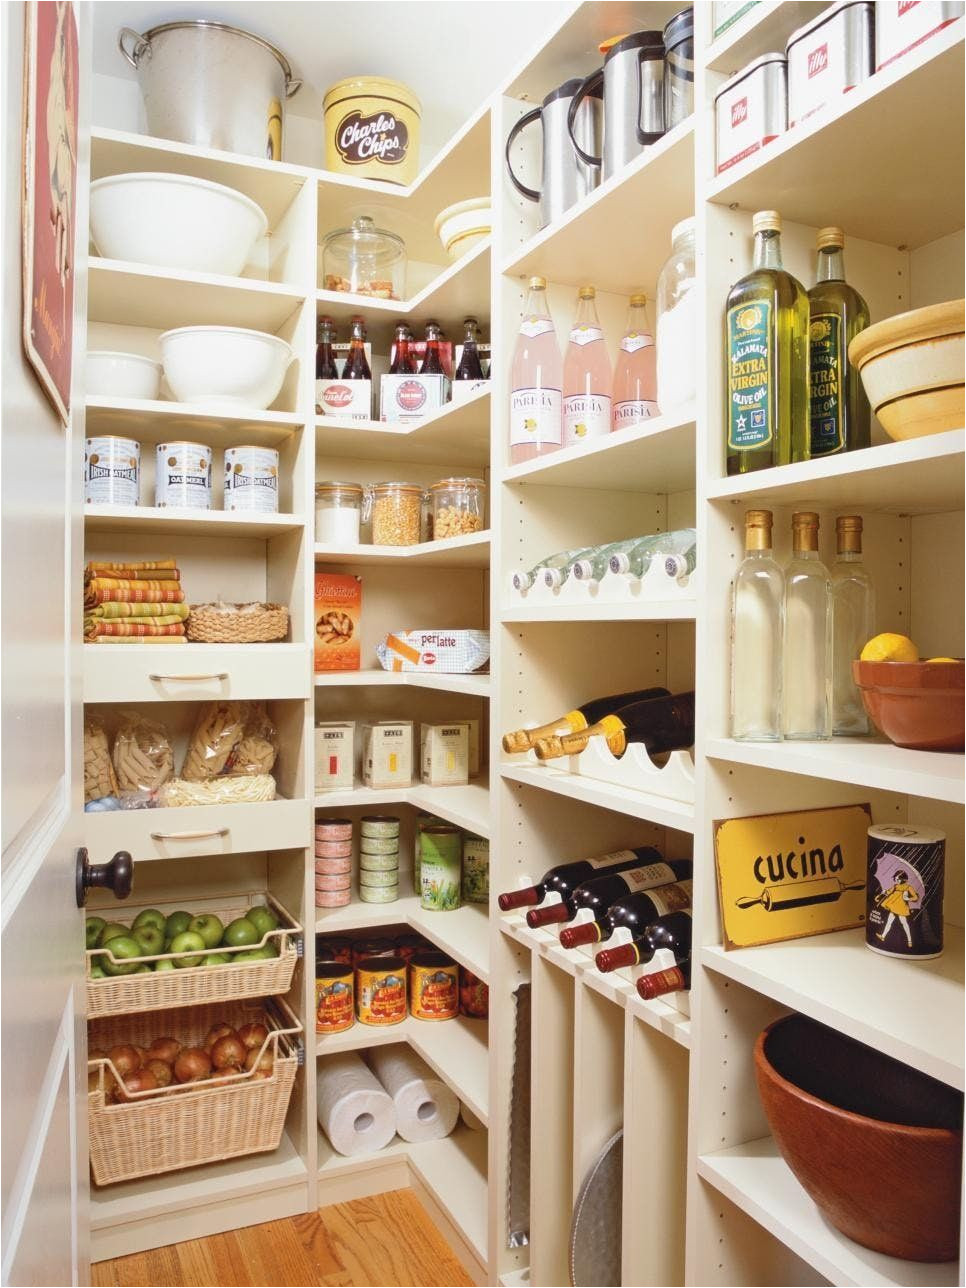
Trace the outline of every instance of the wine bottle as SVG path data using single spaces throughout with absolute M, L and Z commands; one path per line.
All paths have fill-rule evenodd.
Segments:
M 544 761 L 582 752 L 594 736 L 605 736 L 610 751 L 620 759 L 630 744 L 643 744 L 650 756 L 693 746 L 694 739 L 694 691 L 634 702 L 611 713 L 584 729 L 542 737 L 535 744 L 537 759 Z
M 626 849 L 555 866 L 549 869 L 536 885 L 501 894 L 498 899 L 500 910 L 506 911 L 540 904 L 549 892 L 558 892 L 563 900 L 567 900 L 578 886 L 598 876 L 628 869 L 647 863 L 661 861 L 661 855 L 651 847 L 642 847 L 636 850 Z
M 581 907 L 597 907 L 602 915 L 613 898 L 622 896 L 630 887 L 621 878 L 625 876 L 646 881 L 645 871 L 660 869 L 662 873 L 655 880 L 673 880 L 673 873 L 663 861 L 659 852 L 651 847 L 641 847 L 625 852 L 638 860 L 638 866 L 605 872 L 582 882 L 561 897 L 561 901 L 529 910 L 526 916 L 527 924 L 534 929 L 554 923 L 573 920 Z
M 522 729 L 505 733 L 502 740 L 503 750 L 510 753 L 525 752 L 535 746 L 536 742 L 560 731 L 577 731 L 587 728 L 608 714 L 637 701 L 670 696 L 668 690 L 656 687 L 611 695 L 595 699 L 581 705 L 557 719 L 535 729 Z
M 652 1000 L 666 994 L 676 991 L 689 989 L 691 981 L 691 959 L 689 957 L 674 967 L 640 976 L 637 981 L 637 991 L 644 1000 Z
M 690 955 L 692 936 L 692 919 L 689 887 L 688 892 L 688 906 L 678 903 L 641 928 L 630 943 L 603 950 L 597 954 L 595 960 L 598 969 L 604 972 L 651 961 L 659 949 L 670 949 L 678 965 Z
M 589 907 L 595 919 L 560 930 L 561 946 L 569 949 L 585 944 L 597 943 L 609 938 L 618 925 L 643 926 L 674 907 L 690 907 L 692 860 L 670 860 L 634 869 L 606 878 L 595 880 L 580 888 L 573 898 L 577 910 Z M 682 897 L 685 902 L 674 902 Z

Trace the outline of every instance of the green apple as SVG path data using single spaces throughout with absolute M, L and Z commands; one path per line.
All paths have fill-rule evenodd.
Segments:
M 266 945 L 261 947 L 249 949 L 241 953 L 235 954 L 234 959 L 236 962 L 241 961 L 259 961 L 272 959 L 277 955 L 271 945 Z
M 224 930 L 224 926 L 221 920 L 213 914 L 203 914 L 193 918 L 186 930 L 200 935 L 208 949 L 215 948 L 221 941 Z
M 101 935 L 107 923 L 104 919 L 96 916 L 91 916 L 86 919 L 85 927 L 86 947 L 93 948 L 97 946 Z
M 98 979 L 106 977 L 103 967 L 95 961 L 90 965 L 90 978 Z
M 255 905 L 249 909 L 245 915 L 247 920 L 252 922 L 261 937 L 277 929 L 279 925 L 279 921 L 276 915 L 265 905 Z
M 209 953 L 204 960 L 203 965 L 207 967 L 219 966 L 224 965 L 229 963 L 231 959 L 224 953 Z
M 146 909 L 139 913 L 134 920 L 132 924 L 132 930 L 136 931 L 143 926 L 153 925 L 159 929 L 164 935 L 166 928 L 166 917 L 162 912 L 156 909 Z
M 105 954 L 102 961 L 103 968 L 106 974 L 112 976 L 125 975 L 135 973 L 138 969 L 140 962 L 127 960 L 133 958 L 138 958 L 143 955 L 140 944 L 132 935 L 113 936 L 108 945 L 109 952 L 116 960 L 112 961 L 109 955 Z
M 164 950 L 164 943 L 162 931 L 155 924 L 149 923 L 134 929 L 133 936 L 142 948 L 142 955 L 147 956 L 160 955 Z
M 138 966 L 138 969 L 132 973 L 152 973 L 152 966 L 147 963 L 143 963 Z
M 260 937 L 258 930 L 252 922 L 245 917 L 241 917 L 231 922 L 225 929 L 223 939 L 223 944 L 232 947 L 246 947 L 257 943 Z
M 98 946 L 105 946 L 110 939 L 116 937 L 121 936 L 130 937 L 131 932 L 128 927 L 120 923 L 107 923 L 102 930 L 98 942 Z
M 192 919 L 192 914 L 182 910 L 171 914 L 166 918 L 165 929 L 165 938 L 170 941 L 176 936 L 186 931 Z
M 186 931 L 175 936 L 171 944 L 171 952 L 179 954 L 192 954 L 187 956 L 179 956 L 174 958 L 174 965 L 179 968 L 193 968 L 201 965 L 204 957 L 206 946 L 201 936 L 194 932 Z
M 155 963 L 154 968 L 156 973 L 161 972 L 174 971 L 176 968 L 174 962 L 169 959 L 162 959 Z

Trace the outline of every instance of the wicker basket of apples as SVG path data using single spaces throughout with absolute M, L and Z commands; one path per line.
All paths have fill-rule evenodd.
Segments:
M 109 1185 L 135 1178 L 274 1149 L 279 1145 L 299 1059 L 298 1039 L 302 1026 L 285 1002 L 278 998 L 264 1002 L 173 1009 L 164 1015 L 112 1016 L 89 1023 L 88 1084 L 91 1171 L 96 1185 Z
M 128 925 L 93 915 L 87 918 L 87 1002 L 89 1019 L 244 998 L 283 994 L 288 991 L 301 945 L 302 928 L 285 908 L 270 895 L 232 896 L 219 899 L 191 900 L 168 914 L 156 908 L 130 909 Z

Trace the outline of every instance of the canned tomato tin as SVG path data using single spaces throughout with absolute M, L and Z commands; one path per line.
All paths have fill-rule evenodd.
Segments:
M 331 819 L 316 823 L 315 836 L 317 841 L 351 841 L 353 825 L 350 819 Z
M 158 444 L 156 449 L 155 506 L 166 508 L 184 508 L 208 510 L 212 508 L 212 489 L 211 485 L 212 459 L 211 449 L 206 445 L 186 441 Z
M 440 952 L 415 954 L 409 962 L 409 978 L 410 1012 L 413 1017 L 424 1020 L 443 1020 L 455 1018 L 459 1012 L 458 968 L 452 960 Z
M 361 838 L 373 839 L 378 838 L 386 839 L 393 838 L 398 838 L 400 830 L 400 821 L 398 817 L 392 816 L 377 816 L 364 816 L 360 823 L 360 834 Z
M 787 69 L 787 112 L 789 129 L 871 76 L 873 69 L 873 0 L 839 0 L 814 19 L 793 32 L 786 45 Z
M 489 899 L 489 840 L 467 833 L 463 838 L 462 851 L 462 897 L 465 902 L 487 904 Z
M 385 1026 L 400 1023 L 405 1019 L 407 1011 L 407 966 L 399 956 L 391 957 L 366 958 L 360 961 L 356 968 L 355 989 L 357 1019 L 362 1023 L 377 1026 Z
M 265 513 L 278 513 L 278 488 L 279 452 L 274 449 L 249 445 L 225 448 L 224 488 L 223 507 L 225 511 L 243 511 Z
M 381 957 L 393 957 L 398 955 L 396 939 L 386 938 L 370 938 L 352 941 L 352 961 L 354 966 L 358 966 L 363 959 Z
M 460 1001 L 460 1011 L 463 1016 L 476 1019 L 488 1019 L 488 986 L 473 973 L 462 966 L 459 973 Z
M 966 5 L 960 0 L 932 0 L 926 3 L 911 3 L 907 0 L 878 0 L 875 7 L 876 70 L 880 70 L 963 16 Z
M 354 976 L 350 965 L 334 962 L 323 962 L 316 965 L 316 1033 L 329 1034 L 341 1032 L 351 1027 L 354 1022 Z
M 345 79 L 328 88 L 323 101 L 326 142 L 326 168 L 333 172 L 405 185 L 412 183 L 418 172 L 420 102 L 410 89 L 401 83 L 380 77 L 357 76 Z
M 352 942 L 344 937 L 316 935 L 315 941 L 316 961 L 328 961 L 352 965 Z
M 398 851 L 388 854 L 371 854 L 361 853 L 359 857 L 360 870 L 366 872 L 393 872 L 398 873 Z
M 716 141 L 716 172 L 721 173 L 771 142 L 787 129 L 787 107 L 786 94 L 787 62 L 783 54 L 775 52 L 762 55 L 726 82 L 715 97 Z
M 431 947 L 422 936 L 415 934 L 407 934 L 399 937 L 398 942 L 398 955 L 408 963 L 415 954 L 431 951 Z
M 115 436 L 94 436 L 86 439 L 84 468 L 85 504 L 124 506 L 138 506 L 140 493 L 140 445 L 137 441 Z
M 423 828 L 420 835 L 420 883 L 421 905 L 424 909 L 440 911 L 459 909 L 461 903 L 461 859 L 462 845 L 460 829 L 447 825 L 430 825 Z
M 915 961 L 939 957 L 943 950 L 943 917 L 945 833 L 934 827 L 897 824 L 872 825 L 868 831 L 868 863 L 866 937 L 867 946 L 879 953 Z

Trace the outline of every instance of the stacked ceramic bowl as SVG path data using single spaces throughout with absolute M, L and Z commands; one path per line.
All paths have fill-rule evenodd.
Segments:
M 353 827 L 351 819 L 333 818 L 317 823 L 315 829 L 315 907 L 328 908 L 347 906 L 351 900 L 352 847 Z
M 388 903 L 398 899 L 399 846 L 400 821 L 398 817 L 386 816 L 366 816 L 361 819 L 359 867 L 360 899 L 368 903 Z

